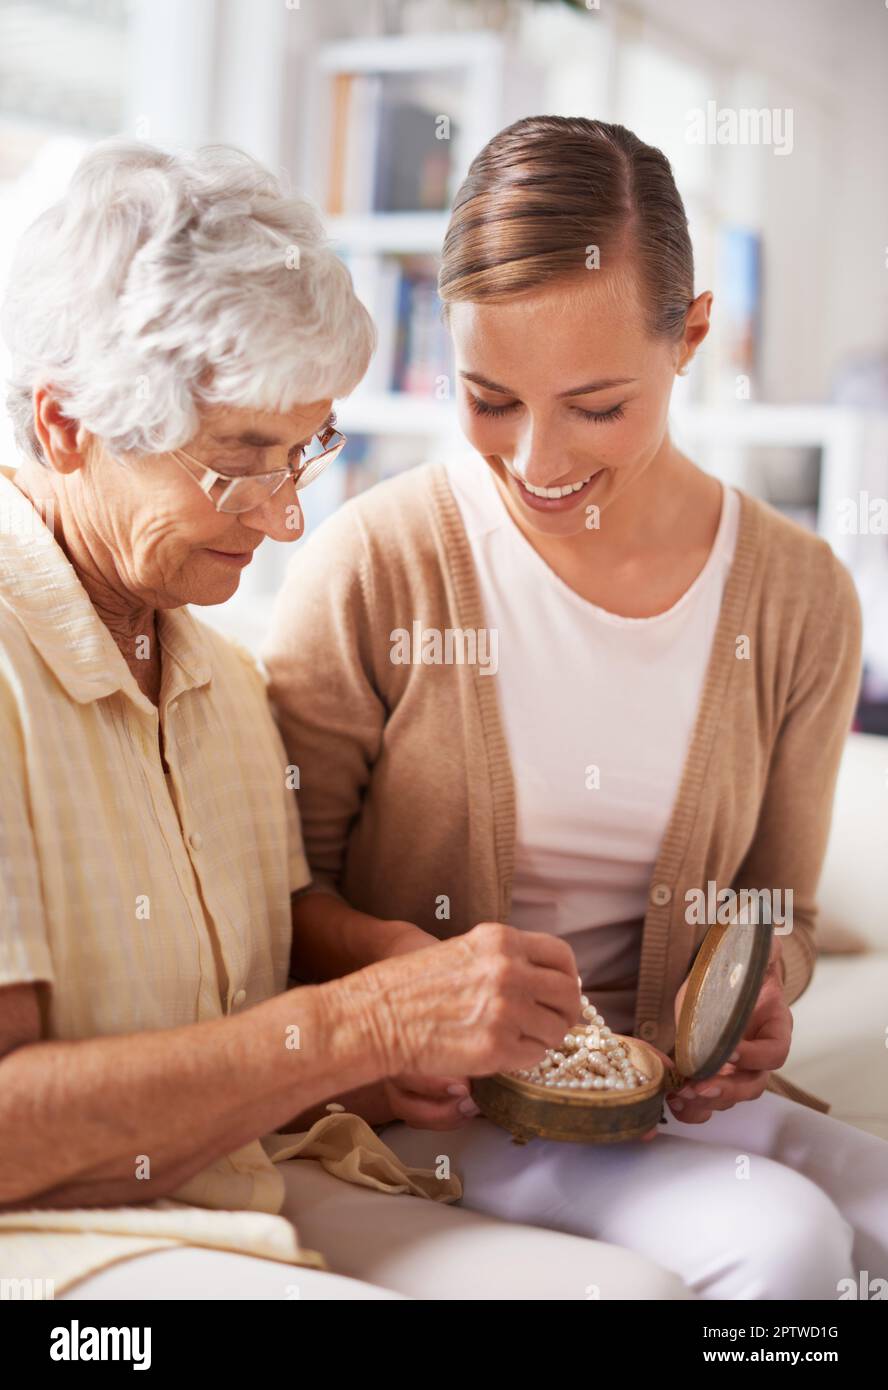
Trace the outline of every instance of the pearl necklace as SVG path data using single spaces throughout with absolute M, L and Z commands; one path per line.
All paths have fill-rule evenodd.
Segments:
M 630 1090 L 648 1084 L 650 1079 L 631 1063 L 625 1047 L 614 1036 L 602 1016 L 583 994 L 581 1000 L 584 1023 L 564 1036 L 563 1050 L 547 1049 L 542 1060 L 531 1068 L 509 1073 L 531 1083 L 557 1090 Z

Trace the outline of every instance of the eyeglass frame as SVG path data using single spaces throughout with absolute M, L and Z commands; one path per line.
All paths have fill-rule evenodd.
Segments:
M 230 475 L 211 468 L 183 449 L 169 450 L 171 456 L 197 485 L 214 507 L 217 512 L 232 515 L 254 510 L 279 492 L 288 477 L 292 478 L 295 492 L 308 485 L 300 479 L 299 473 L 288 459 L 286 467 L 262 473 Z M 258 481 L 266 480 L 279 475 L 279 480 L 269 491 L 263 501 L 234 511 L 227 511 L 222 507 L 229 490 L 227 486 L 217 503 L 210 495 L 210 490 L 220 480 L 230 485 L 247 480 Z M 324 469 L 338 457 L 347 442 L 347 436 L 330 424 L 312 435 L 312 439 L 317 438 L 324 447 L 336 435 L 336 443 L 302 465 L 302 472 L 324 459 Z M 201 476 L 197 477 L 185 466 L 180 455 L 201 470 Z M 318 470 L 309 481 L 315 481 L 322 470 Z

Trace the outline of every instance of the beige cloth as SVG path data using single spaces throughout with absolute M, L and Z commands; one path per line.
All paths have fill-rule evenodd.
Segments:
M 207 1209 L 164 1199 L 143 1206 L 79 1209 L 34 1209 L 0 1214 L 0 1279 L 43 1286 L 51 1279 L 56 1294 L 91 1272 L 126 1258 L 169 1247 L 189 1245 L 243 1253 L 278 1261 L 326 1270 L 324 1255 L 300 1246 L 295 1227 L 285 1217 L 259 1211 Z M 261 1141 L 273 1163 L 294 1159 L 314 1161 L 326 1171 L 350 1183 L 394 1195 L 408 1195 L 455 1203 L 463 1193 L 457 1177 L 438 1178 L 434 1171 L 405 1165 L 360 1117 L 343 1111 L 320 1119 L 305 1133 L 294 1135 L 271 1134 Z
M 343 506 L 292 557 L 263 656 L 289 755 L 301 767 L 300 815 L 313 877 L 369 915 L 410 921 L 440 937 L 452 937 L 486 920 L 509 921 L 516 838 L 513 770 L 498 703 L 497 678 L 467 661 L 439 664 L 416 653 L 413 665 L 392 662 L 397 631 L 472 634 L 487 628 L 468 538 L 443 465 L 423 465 L 376 487 Z M 738 534 L 682 777 L 649 886 L 635 999 L 634 1034 L 669 1054 L 675 1038 L 674 1001 L 708 927 L 686 920 L 686 892 L 708 888 L 793 890 L 793 931 L 784 937 L 787 1001 L 797 999 L 811 979 L 815 962 L 816 890 L 827 842 L 835 782 L 859 687 L 861 664 L 861 609 L 852 579 L 825 542 L 741 490 Z M 561 668 L 551 671 L 552 707 L 540 717 L 557 718 L 559 688 L 575 676 L 569 650 Z M 824 1111 L 829 1107 L 773 1073 L 768 1087 Z M 607 1017 L 607 996 L 599 991 L 596 1000 Z M 472 650 L 459 636 L 456 650 Z

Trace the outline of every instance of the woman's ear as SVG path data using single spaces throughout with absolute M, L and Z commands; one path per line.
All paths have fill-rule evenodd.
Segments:
M 685 318 L 685 330 L 678 345 L 678 365 L 675 369 L 680 377 L 686 377 L 693 356 L 709 330 L 709 315 L 712 310 L 713 298 L 712 289 L 707 289 L 691 303 Z
M 705 291 L 696 297 L 690 306 L 686 317 L 684 333 L 680 345 L 678 375 L 686 375 L 691 360 L 709 332 L 711 307 L 713 300 L 712 291 Z
M 48 466 L 63 474 L 75 472 L 84 465 L 86 433 L 78 421 L 65 415 L 51 387 L 36 387 L 33 395 L 34 417 L 34 428 Z

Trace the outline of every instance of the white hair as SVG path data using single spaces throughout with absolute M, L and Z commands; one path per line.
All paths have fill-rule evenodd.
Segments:
M 182 445 L 198 431 L 198 406 L 231 405 L 284 413 L 299 404 L 347 395 L 362 378 L 377 340 L 371 318 L 355 295 L 349 271 L 330 249 L 318 213 L 305 197 L 287 195 L 273 175 L 249 155 L 229 146 L 208 146 L 189 156 L 169 153 L 140 142 L 113 140 L 97 145 L 78 165 L 65 196 L 38 218 L 19 243 L 3 308 L 3 327 L 12 362 L 8 403 L 21 449 L 44 462 L 33 426 L 32 391 L 39 385 L 51 386 L 65 413 L 117 451 L 165 452 Z

